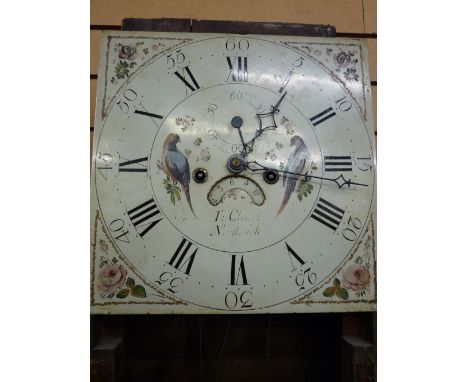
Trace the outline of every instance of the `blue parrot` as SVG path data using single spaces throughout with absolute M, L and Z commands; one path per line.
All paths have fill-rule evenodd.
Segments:
M 189 185 L 190 181 L 190 170 L 189 163 L 185 155 L 177 149 L 177 143 L 181 141 L 179 135 L 170 132 L 166 138 L 163 146 L 162 157 L 162 167 L 164 172 L 172 179 L 174 183 L 176 182 L 180 183 L 186 197 L 187 201 L 194 216 L 196 216 L 193 210 L 190 197 Z
M 286 164 L 285 171 L 295 173 L 302 174 L 303 171 L 306 165 L 310 160 L 310 155 L 308 149 L 303 140 L 300 136 L 296 135 L 291 138 L 290 142 L 290 146 L 295 146 L 295 150 L 291 154 Z M 291 195 L 295 188 L 297 182 L 298 176 L 286 173 L 283 176 L 283 187 L 286 186 L 286 187 L 282 203 L 277 213 L 277 217 L 281 213 L 283 209 L 289 201 Z

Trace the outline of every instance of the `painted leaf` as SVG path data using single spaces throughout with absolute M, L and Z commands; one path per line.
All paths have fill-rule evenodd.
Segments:
M 132 287 L 131 292 L 132 296 L 140 298 L 142 298 L 146 297 L 146 292 L 144 287 L 140 285 L 134 285 L 136 286 Z
M 340 287 L 341 284 L 339 279 L 335 278 L 333 282 L 333 285 L 336 287 Z
M 119 291 L 116 295 L 116 297 L 122 299 L 128 296 L 128 295 L 130 291 L 130 290 L 126 288 L 127 289 L 123 289 Z
M 335 287 L 329 287 L 324 290 L 323 295 L 326 297 L 330 297 L 334 296 L 336 291 L 335 292 Z
M 126 284 L 128 287 L 132 287 L 136 284 L 135 283 L 134 279 L 130 278 L 128 278 Z
M 346 300 L 348 299 L 349 295 L 346 289 L 339 287 L 340 288 L 336 288 L 336 295 L 340 298 Z

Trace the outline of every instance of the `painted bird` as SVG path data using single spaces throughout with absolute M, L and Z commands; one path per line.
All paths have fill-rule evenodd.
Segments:
M 287 162 L 285 169 L 286 172 L 296 173 L 301 174 L 310 159 L 309 151 L 303 140 L 300 136 L 296 135 L 291 138 L 290 142 L 290 146 L 295 146 L 294 150 L 291 154 Z M 299 176 L 286 173 L 284 173 L 283 178 L 283 187 L 286 186 L 286 187 L 282 203 L 277 213 L 277 217 L 281 213 L 283 209 L 289 201 L 291 195 L 295 188 Z
M 172 179 L 174 183 L 176 182 L 180 183 L 192 212 L 195 216 L 191 203 L 189 187 L 190 179 L 190 170 L 189 163 L 185 155 L 177 149 L 177 145 L 180 141 L 179 135 L 170 132 L 166 138 L 163 146 L 162 155 L 162 167 L 164 172 Z

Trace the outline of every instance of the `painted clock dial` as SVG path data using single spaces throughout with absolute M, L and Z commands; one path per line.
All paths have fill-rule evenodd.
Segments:
M 168 313 L 328 311 L 375 309 L 375 159 L 366 50 L 365 44 L 358 40 L 295 38 L 287 37 L 113 32 L 103 36 L 92 174 L 92 308 L 95 313 Z

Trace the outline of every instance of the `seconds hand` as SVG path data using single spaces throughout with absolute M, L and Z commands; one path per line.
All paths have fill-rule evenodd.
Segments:
M 241 117 L 239 116 L 234 116 L 231 121 L 231 125 L 238 130 L 241 141 L 243 148 L 241 155 L 245 157 L 248 153 L 247 151 L 248 147 L 245 143 L 242 133 L 241 128 L 243 124 L 243 121 Z

